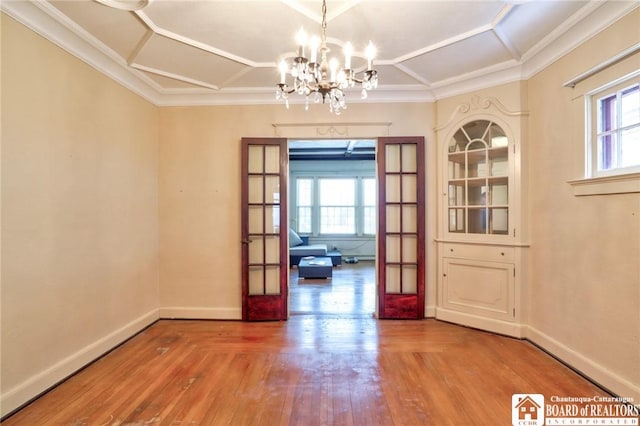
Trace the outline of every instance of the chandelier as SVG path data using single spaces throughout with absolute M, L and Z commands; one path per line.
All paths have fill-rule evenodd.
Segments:
M 365 54 L 367 61 L 367 68 L 360 79 L 356 77 L 356 71 L 352 68 L 351 61 L 354 47 L 348 42 L 344 47 L 344 67 L 340 69 L 336 58 L 327 59 L 327 55 L 330 50 L 327 46 L 326 37 L 326 0 L 323 0 L 322 9 L 322 29 L 321 38 L 313 37 L 309 40 L 309 57 L 305 56 L 305 44 L 307 44 L 307 37 L 302 27 L 297 35 L 296 40 L 298 46 L 296 55 L 290 67 L 284 59 L 279 63 L 280 81 L 276 88 L 276 100 L 284 100 L 286 107 L 289 108 L 289 94 L 295 93 L 305 97 L 305 110 L 308 110 L 310 97 L 312 97 L 314 103 L 328 103 L 331 112 L 340 115 L 342 109 L 347 108 L 344 90 L 358 84 L 362 86 L 361 99 L 367 98 L 367 91 L 376 88 L 378 84 L 377 71 L 371 68 L 376 52 L 371 40 L 365 50 Z M 288 85 L 286 81 L 287 73 L 293 78 L 292 87 Z M 318 63 L 318 52 L 321 60 Z

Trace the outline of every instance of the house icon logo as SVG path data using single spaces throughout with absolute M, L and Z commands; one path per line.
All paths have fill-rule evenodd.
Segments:
M 512 394 L 512 426 L 544 426 L 544 395 L 538 394 Z

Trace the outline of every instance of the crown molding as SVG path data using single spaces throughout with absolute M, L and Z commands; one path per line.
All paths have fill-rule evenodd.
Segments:
M 213 106 L 232 105 L 284 105 L 284 103 L 275 99 L 273 87 L 257 89 L 247 88 L 222 89 L 214 92 L 201 89 L 171 90 L 163 90 L 157 104 L 159 106 L 204 106 L 209 105 Z M 360 96 L 360 92 L 356 89 L 344 91 L 350 104 L 363 103 L 421 103 L 434 102 L 435 98 L 430 90 L 420 85 L 407 85 L 405 86 L 380 86 L 374 91 L 368 92 L 368 97 L 364 101 Z M 299 105 L 305 103 L 304 97 L 291 97 L 288 102 L 292 105 Z
M 215 90 L 206 88 L 164 89 L 144 73 L 127 63 L 45 1 L 0 1 L 0 10 L 115 81 L 157 106 L 247 105 L 251 104 L 260 105 L 281 104 L 274 99 L 274 88 L 236 88 Z M 558 28 L 518 60 L 514 59 L 500 64 L 436 83 L 420 85 L 381 85 L 377 90 L 369 92 L 367 100 L 361 100 L 358 91 L 347 91 L 350 103 L 370 102 L 383 103 L 413 103 L 428 102 L 516 81 L 528 79 L 616 21 L 640 6 L 640 2 L 604 2 L 596 0 L 590 2 L 568 21 Z M 304 99 L 292 99 L 291 104 L 304 103 Z
M 505 63 L 497 65 L 440 82 L 431 86 L 435 99 L 442 99 L 496 86 L 526 79 L 523 75 L 522 65 L 514 60 L 512 60 Z
M 131 11 L 140 10 L 144 8 L 149 4 L 151 0 L 140 0 L 134 1 L 128 0 L 95 0 L 98 2 L 111 7 L 123 10 Z
M 586 5 L 578 14 L 573 16 L 573 21 L 566 22 L 561 36 L 551 40 L 553 33 L 543 40 L 527 54 L 523 58 L 523 76 L 527 79 L 533 76 L 572 51 L 585 42 L 640 6 L 640 2 L 608 1 L 604 2 L 595 0 Z
M 30 29 L 66 51 L 153 104 L 157 104 L 161 97 L 157 89 L 147 83 L 123 61 L 118 61 L 114 54 L 102 50 L 92 43 L 82 29 L 63 19 L 62 15 L 54 8 L 45 2 L 17 1 L 0 1 L 0 10 Z

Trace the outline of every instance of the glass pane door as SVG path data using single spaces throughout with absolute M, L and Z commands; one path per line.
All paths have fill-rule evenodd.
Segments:
M 378 177 L 380 186 L 378 207 L 379 211 L 378 238 L 379 318 L 396 318 L 419 319 L 424 317 L 425 240 L 424 167 L 424 138 L 380 138 L 378 142 Z
M 457 130 L 448 145 L 448 229 L 449 233 L 470 234 L 508 234 L 509 205 L 508 196 L 509 175 L 508 162 L 509 153 L 507 136 L 500 126 L 488 120 L 476 120 L 466 124 Z
M 242 213 L 242 243 L 243 319 L 252 321 L 259 320 L 287 320 L 287 241 L 286 214 L 287 208 L 286 177 L 287 152 L 285 139 L 263 139 L 243 138 L 242 143 Z

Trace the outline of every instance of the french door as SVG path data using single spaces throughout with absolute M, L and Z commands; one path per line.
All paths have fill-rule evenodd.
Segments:
M 288 315 L 287 297 L 288 293 L 288 263 L 287 188 L 288 150 L 286 139 L 274 138 L 242 138 L 242 189 L 241 193 L 242 213 L 241 224 L 242 230 L 242 316 L 244 321 L 286 320 Z
M 424 137 L 384 137 L 378 139 L 377 151 L 378 183 L 379 190 L 378 201 L 378 317 L 385 319 L 424 319 L 425 293 L 425 185 Z

